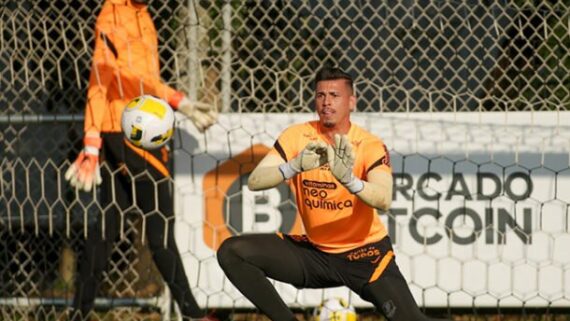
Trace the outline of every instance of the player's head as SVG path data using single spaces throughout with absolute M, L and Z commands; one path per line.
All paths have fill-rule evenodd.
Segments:
M 135 4 L 140 4 L 147 5 L 149 2 L 149 0 L 130 0 Z
M 318 71 L 315 77 L 315 90 L 317 85 L 320 81 L 337 80 L 344 80 L 345 84 L 352 95 L 353 91 L 353 77 L 339 68 L 335 67 L 324 67 Z
M 341 126 L 348 126 L 350 123 L 350 112 L 354 110 L 356 106 L 356 98 L 353 91 L 353 78 L 347 73 L 338 68 L 326 67 L 317 72 L 315 79 L 315 107 L 321 123 L 324 127 L 331 128 Z

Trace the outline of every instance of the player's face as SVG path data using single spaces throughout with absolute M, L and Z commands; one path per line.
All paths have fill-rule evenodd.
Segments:
M 317 114 L 319 115 L 320 122 L 324 127 L 331 128 L 338 126 L 347 126 L 350 122 L 350 112 L 355 109 L 356 98 L 353 94 L 351 89 L 346 80 L 342 79 L 336 80 L 327 80 L 318 82 L 316 86 L 316 91 L 315 102 Z

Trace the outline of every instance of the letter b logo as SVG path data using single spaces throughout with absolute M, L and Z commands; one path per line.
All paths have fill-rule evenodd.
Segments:
M 248 233 L 265 233 L 280 232 L 301 234 L 301 224 L 296 213 L 294 198 L 288 186 L 284 183 L 272 189 L 261 192 L 252 192 L 247 187 L 247 180 L 251 172 L 270 149 L 266 146 L 258 144 L 221 164 L 206 174 L 203 183 L 203 190 L 205 198 L 205 214 L 203 226 L 203 239 L 206 245 L 214 250 L 227 238 L 233 235 Z

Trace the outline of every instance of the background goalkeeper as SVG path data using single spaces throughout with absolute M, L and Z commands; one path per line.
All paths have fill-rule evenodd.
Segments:
M 258 308 L 273 320 L 284 321 L 294 320 L 295 317 L 269 281 L 267 277 L 302 288 L 322 288 L 346 286 L 374 305 L 389 320 L 413 321 L 428 320 L 420 311 L 397 265 L 389 236 L 374 209 L 386 210 L 390 207 L 392 194 L 392 172 L 389 155 L 383 141 L 350 121 L 350 113 L 357 107 L 350 75 L 336 68 L 325 68 L 315 75 L 315 104 L 319 120 L 291 126 L 282 133 L 270 151 L 251 174 L 248 183 L 251 190 L 270 189 L 287 179 L 293 191 L 307 235 L 259 234 L 237 236 L 227 239 L 218 250 L 218 261 L 231 282 Z
M 95 28 L 95 45 L 86 105 L 84 148 L 65 175 L 71 185 L 81 190 L 90 191 L 97 185 L 102 183 L 100 191 L 100 206 L 103 210 L 96 225 L 90 227 L 84 252 L 80 262 L 80 270 L 76 285 L 76 291 L 73 303 L 75 316 L 85 317 L 92 308 L 99 283 L 120 228 L 121 212 L 127 209 L 140 213 L 145 220 L 146 236 L 157 267 L 170 289 L 184 316 L 196 318 L 204 316 L 192 294 L 174 238 L 173 190 L 167 165 L 168 150 L 145 151 L 132 145 L 122 137 L 120 122 L 122 110 L 131 99 L 144 94 L 154 95 L 167 101 L 171 106 L 191 119 L 199 131 L 203 132 L 216 121 L 217 112 L 206 104 L 194 103 L 182 93 L 161 82 L 159 62 L 157 32 L 147 9 L 146 1 L 126 0 L 106 0 L 98 17 Z

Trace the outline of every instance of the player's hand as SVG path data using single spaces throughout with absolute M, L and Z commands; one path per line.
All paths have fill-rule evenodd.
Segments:
M 355 157 L 349 138 L 345 135 L 341 135 L 335 134 L 335 145 L 333 146 L 328 145 L 327 152 L 327 156 L 330 168 L 331 171 L 334 177 L 352 193 L 357 193 L 363 189 L 364 185 L 362 181 L 354 176 L 353 169 Z
M 80 153 L 76 161 L 68 169 L 65 174 L 65 180 L 69 181 L 70 185 L 78 189 L 88 192 L 98 185 L 102 182 L 99 165 L 99 151 L 102 141 L 98 134 L 95 136 L 86 136 L 84 139 L 84 148 Z
M 310 141 L 305 147 L 298 156 L 291 160 L 291 165 L 297 173 L 314 169 L 322 166 L 326 164 L 328 160 L 327 157 L 327 144 L 321 141 Z
M 354 156 L 350 142 L 346 135 L 340 135 L 336 134 L 334 137 L 335 141 L 334 147 L 329 145 L 327 150 L 327 154 L 330 167 L 332 173 L 335 178 L 344 185 L 350 182 L 354 176 L 353 172 Z
M 209 104 L 204 103 L 195 101 L 191 101 L 185 96 L 178 105 L 178 110 L 190 119 L 198 130 L 201 132 L 203 132 L 215 123 L 216 123 L 218 115 L 217 111 L 215 107 Z
M 326 164 L 328 160 L 327 155 L 327 144 L 321 141 L 313 141 L 308 143 L 302 151 L 297 156 L 287 163 L 281 165 L 280 169 L 285 179 L 288 179 L 301 172 L 318 168 Z

